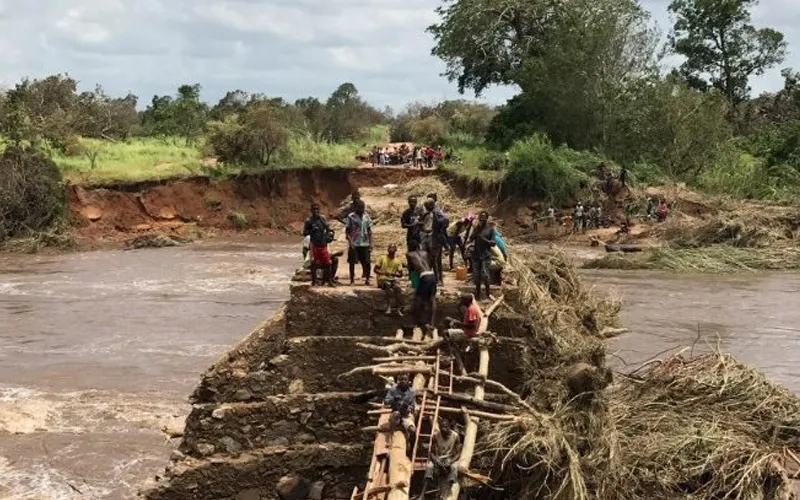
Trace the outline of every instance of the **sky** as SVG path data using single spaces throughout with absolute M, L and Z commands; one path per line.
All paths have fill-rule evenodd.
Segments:
M 203 100 L 214 103 L 228 90 L 240 89 L 293 99 L 310 95 L 325 98 L 342 82 L 353 82 L 363 97 L 378 107 L 390 106 L 398 112 L 410 101 L 430 102 L 459 96 L 455 85 L 442 76 L 443 64 L 429 53 L 434 42 L 424 29 L 436 20 L 434 9 L 442 0 L 0 0 L 0 86 L 7 87 L 27 76 L 35 78 L 63 72 L 78 80 L 81 89 L 91 89 L 99 82 L 111 96 L 134 92 L 144 106 L 154 94 L 173 94 L 180 83 L 201 83 Z M 775 27 L 787 36 L 790 53 L 782 67 L 800 68 L 800 0 L 762 0 L 753 15 L 755 25 Z M 664 33 L 669 30 L 668 0 L 642 0 Z M 780 67 L 750 82 L 755 93 L 781 88 Z M 496 88 L 486 92 L 485 101 L 501 104 L 515 92 L 511 88 Z

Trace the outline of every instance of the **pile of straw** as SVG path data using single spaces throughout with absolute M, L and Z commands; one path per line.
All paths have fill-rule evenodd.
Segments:
M 522 411 L 518 420 L 487 425 L 482 431 L 481 462 L 490 465 L 494 488 L 503 488 L 505 498 L 526 499 L 630 500 L 639 499 L 791 499 L 791 479 L 800 469 L 800 400 L 786 389 L 768 381 L 761 372 L 717 352 L 692 359 L 678 355 L 662 361 L 652 361 L 623 376 L 608 388 L 596 387 L 588 400 L 565 389 L 571 373 L 565 368 L 580 366 L 603 372 L 605 352 L 602 341 L 585 317 L 593 317 L 596 325 L 614 324 L 619 307 L 614 301 L 600 301 L 581 285 L 569 263 L 559 254 L 518 254 L 512 263 L 520 294 L 512 305 L 531 319 L 527 337 L 535 353 L 525 370 L 530 379 L 527 402 L 535 409 Z
M 793 244 L 800 226 L 800 213 L 790 208 L 789 207 L 743 207 L 729 212 L 721 213 L 701 221 L 678 217 L 669 220 L 664 226 L 663 237 L 668 245 L 675 248 L 700 248 L 722 244 L 740 248 L 762 248 L 770 246 L 780 246 Z
M 791 450 L 800 450 L 800 401 L 788 390 L 772 383 L 758 370 L 738 362 L 729 355 L 715 353 L 691 359 L 680 355 L 649 365 L 645 373 L 634 373 L 609 393 L 609 411 L 620 441 L 619 467 L 610 471 L 614 499 L 655 498 L 673 498 L 679 495 L 689 495 L 694 498 L 767 499 L 792 499 L 787 467 L 795 471 L 800 466 L 791 455 Z

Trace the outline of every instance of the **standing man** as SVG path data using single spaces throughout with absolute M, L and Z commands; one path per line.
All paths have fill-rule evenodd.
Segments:
M 428 198 L 424 205 L 426 210 L 430 215 L 430 233 L 427 239 L 428 245 L 425 249 L 432 261 L 434 271 L 438 283 L 443 286 L 442 253 L 444 247 L 447 243 L 447 229 L 449 225 L 449 220 L 442 210 L 438 207 L 434 198 Z
M 359 191 L 354 191 L 351 196 L 351 203 L 342 208 L 334 217 L 338 221 L 346 226 L 347 217 L 355 211 L 355 204 L 359 201 L 361 201 L 361 196 Z
M 398 375 L 396 384 L 388 389 L 384 399 L 384 404 L 391 408 L 393 420 L 399 416 L 401 424 L 403 428 L 409 436 L 416 434 L 416 427 L 413 420 L 416 398 L 416 392 L 410 384 L 410 376 L 406 373 Z
M 433 325 L 435 321 L 436 304 L 437 281 L 433 271 L 430 259 L 427 253 L 420 249 L 419 245 L 416 241 L 412 241 L 410 249 L 406 257 L 408 266 L 410 273 L 416 273 L 419 278 L 419 282 L 415 291 L 413 307 L 413 314 L 415 325 L 422 328 L 428 325 Z M 425 315 L 426 308 L 430 309 L 429 317 Z
M 398 278 L 402 277 L 403 273 L 403 261 L 397 255 L 397 245 L 389 244 L 387 251 L 387 255 L 381 256 L 378 260 L 374 270 L 378 280 L 378 287 L 382 289 L 386 293 L 387 305 L 386 315 L 392 314 L 393 304 L 397 312 L 398 316 L 403 316 L 403 292 L 397 282 Z
M 303 235 L 310 237 L 311 271 L 312 286 L 318 285 L 317 276 L 317 270 L 320 269 L 323 271 L 322 283 L 332 287 L 333 283 L 332 267 L 333 263 L 328 250 L 328 243 L 332 235 L 332 231 L 326 219 L 320 215 L 320 206 L 316 203 L 311 204 L 311 216 L 305 221 Z
M 351 286 L 355 284 L 355 264 L 360 262 L 362 269 L 362 277 L 366 285 L 370 285 L 370 272 L 372 241 L 372 222 L 369 216 L 365 211 L 365 205 L 363 200 L 354 201 L 354 212 L 347 217 L 346 224 L 346 234 L 348 239 L 350 250 L 348 258 L 350 282 Z
M 627 187 L 628 176 L 628 172 L 627 168 L 623 166 L 619 177 L 620 182 L 623 187 Z
M 422 490 L 416 500 L 423 500 L 429 483 L 438 477 L 437 491 L 439 500 L 445 499 L 453 484 L 457 481 L 459 472 L 459 462 L 461 451 L 461 440 L 459 434 L 453 430 L 449 419 L 443 418 L 438 421 L 437 429 L 433 434 L 429 460 L 427 462 Z
M 491 258 L 491 247 L 496 245 L 496 235 L 494 229 L 489 223 L 489 215 L 487 211 L 481 211 L 479 215 L 477 226 L 473 233 L 472 239 L 474 242 L 474 247 L 472 255 L 472 269 L 473 277 L 476 287 L 475 300 L 481 300 L 481 283 L 484 282 L 487 296 L 490 296 L 489 265 Z
M 424 209 L 418 205 L 418 201 L 417 197 L 412 195 L 408 197 L 408 207 L 403 213 L 401 217 L 401 226 L 407 231 L 406 238 L 406 247 L 408 251 L 411 247 L 411 241 L 416 241 L 420 246 L 422 242 L 421 235 L 421 231 L 422 219 L 425 214 Z

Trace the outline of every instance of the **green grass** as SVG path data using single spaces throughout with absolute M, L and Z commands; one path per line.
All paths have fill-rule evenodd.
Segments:
M 469 183 L 475 183 L 484 186 L 496 185 L 504 180 L 506 173 L 505 171 L 486 171 L 479 168 L 485 158 L 489 155 L 489 151 L 483 147 L 472 147 L 468 148 L 454 148 L 454 154 L 461 159 L 461 163 L 453 162 L 444 162 L 440 165 L 441 170 L 445 171 L 458 178 Z
M 360 164 L 356 157 L 357 153 L 365 148 L 359 143 L 332 144 L 324 142 L 318 142 L 306 137 L 296 137 L 289 140 L 290 156 L 284 161 L 277 160 L 276 165 L 280 168 L 301 168 L 324 167 L 354 167 Z
M 121 142 L 113 142 L 95 139 L 81 139 L 81 144 L 87 153 L 96 151 L 98 155 L 93 169 L 88 154 L 69 156 L 57 153 L 52 156 L 62 170 L 66 178 L 72 181 L 93 184 L 118 182 L 122 183 L 161 179 L 191 175 L 197 173 L 201 165 L 201 156 L 198 148 L 185 145 L 184 141 L 172 138 L 164 140 L 148 138 L 143 138 Z
M 79 141 L 85 152 L 79 155 L 67 156 L 61 153 L 54 153 L 53 158 L 68 180 L 91 185 L 134 182 L 200 175 L 221 176 L 235 174 L 243 170 L 237 167 L 214 167 L 214 162 L 203 158 L 199 146 L 186 146 L 183 140 L 176 138 L 157 139 L 153 138 L 137 138 L 126 141 L 114 142 L 84 138 Z M 292 137 L 289 142 L 290 154 L 283 158 L 277 158 L 269 168 L 274 169 L 328 167 L 352 167 L 360 165 L 355 157 L 359 150 L 364 149 L 362 141 L 343 144 L 333 144 L 318 142 L 306 137 Z M 381 134 L 384 130 L 377 127 L 370 131 L 370 137 Z M 97 152 L 94 169 L 90 157 L 92 152 Z

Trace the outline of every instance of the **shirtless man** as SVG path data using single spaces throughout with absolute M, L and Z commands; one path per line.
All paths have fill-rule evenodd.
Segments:
M 437 281 L 429 255 L 425 251 L 421 250 L 418 242 L 412 240 L 406 257 L 407 261 L 407 265 L 410 273 L 417 273 L 420 279 L 419 284 L 415 292 L 413 306 L 413 314 L 415 325 L 421 327 L 434 324 L 436 308 L 436 303 Z M 424 314 L 427 305 L 430 309 L 430 314 L 427 318 Z

